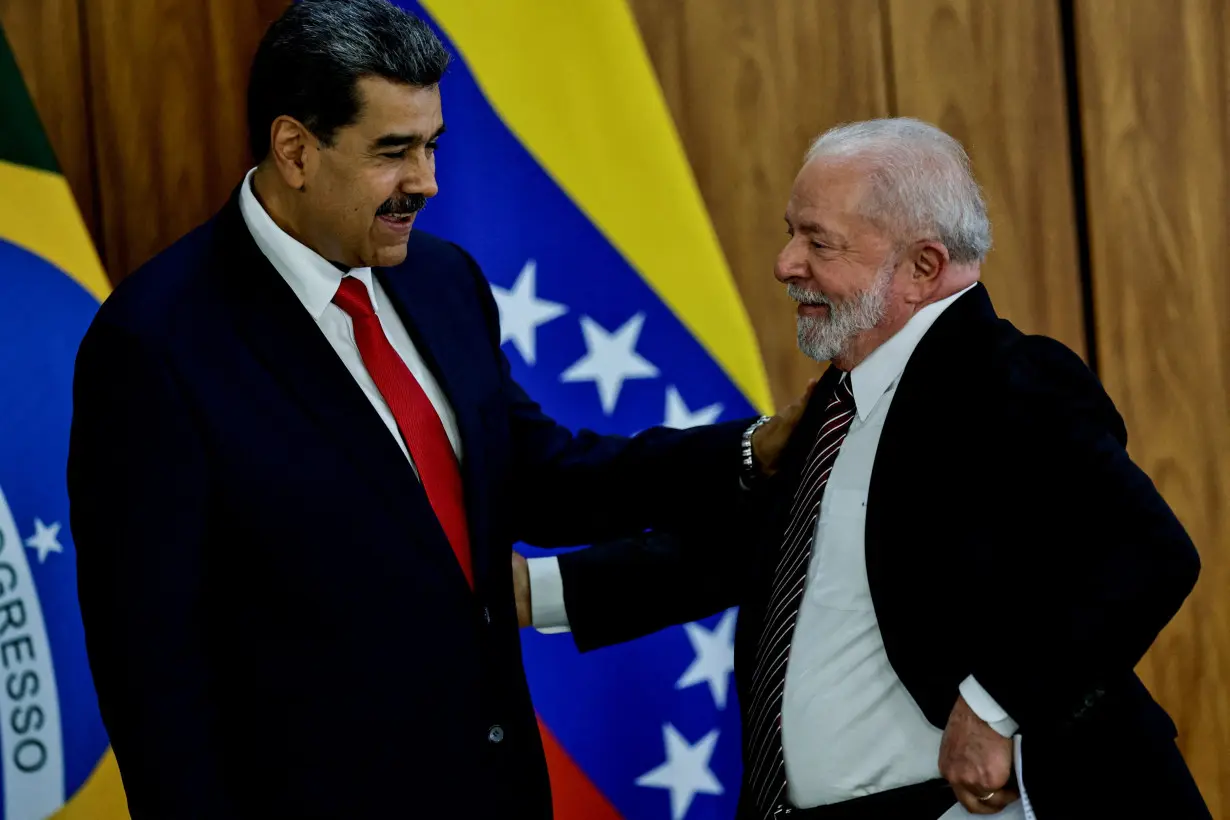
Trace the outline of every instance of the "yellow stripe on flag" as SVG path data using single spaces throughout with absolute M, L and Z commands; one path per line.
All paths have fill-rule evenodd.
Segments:
M 100 818 L 123 818 L 129 816 L 125 794 L 117 762 L 112 750 L 108 748 L 95 770 L 82 786 L 62 808 L 52 816 L 51 820 L 100 820 Z
M 729 271 L 626 0 L 423 0 L 423 5 L 455 43 L 493 108 L 536 160 L 673 311 L 756 408 L 771 408 L 767 379 L 751 325 Z
M 29 251 L 57 266 L 101 302 L 109 294 L 111 289 L 67 181 L 62 175 L 0 160 L 0 217 L 0 237 Z

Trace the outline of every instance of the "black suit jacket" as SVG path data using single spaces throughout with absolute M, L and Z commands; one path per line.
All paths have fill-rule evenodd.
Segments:
M 710 493 L 737 492 L 741 422 L 687 432 L 652 430 L 632 440 L 572 433 L 547 418 L 510 378 L 491 293 L 473 260 L 459 248 L 419 231 L 412 232 L 405 264 L 376 273 L 456 413 L 464 449 L 462 464 L 476 584 L 472 592 L 405 456 L 312 319 L 256 246 L 233 198 L 221 213 L 123 282 L 98 313 L 79 351 L 68 479 L 87 645 L 101 707 L 135 818 L 549 817 L 550 799 L 542 749 L 522 665 L 509 564 L 514 539 L 555 546 L 624 535 L 696 514 Z
M 951 304 L 921 340 L 901 377 L 879 443 L 867 501 L 865 539 L 868 580 L 885 648 L 893 668 L 931 723 L 944 728 L 963 679 L 971 673 L 1021 726 L 1024 783 L 1040 819 L 1111 816 L 1112 807 L 1157 810 L 1168 819 L 1209 816 L 1173 743 L 1176 728 L 1132 672 L 1135 665 L 1190 592 L 1199 572 L 1198 556 L 1187 535 L 1150 480 L 1127 456 L 1124 423 L 1095 377 L 1075 354 L 1051 338 L 1024 335 L 996 315 L 981 284 Z M 775 478 L 743 499 L 740 517 L 715 515 L 709 527 L 675 534 L 655 533 L 561 556 L 565 601 L 576 642 L 588 650 L 739 605 L 735 680 L 744 705 L 775 559 L 800 469 L 839 372 L 831 368 L 818 386 Z

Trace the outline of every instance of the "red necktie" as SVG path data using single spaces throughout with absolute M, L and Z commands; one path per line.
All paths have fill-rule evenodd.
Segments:
M 387 338 L 374 311 L 365 284 L 356 277 L 344 277 L 332 301 L 351 317 L 358 348 L 366 368 L 393 414 L 399 429 L 408 448 L 430 503 L 471 587 L 473 583 L 468 527 L 465 514 L 463 484 L 457 459 L 440 418 L 424 391 Z

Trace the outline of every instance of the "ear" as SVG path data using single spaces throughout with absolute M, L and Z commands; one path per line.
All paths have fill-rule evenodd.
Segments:
M 301 190 L 305 188 L 313 153 L 317 142 L 315 138 L 302 123 L 290 116 L 285 115 L 277 117 L 271 125 L 270 158 L 286 184 L 294 190 Z
M 916 244 L 912 249 L 910 254 L 914 267 L 912 279 L 915 284 L 922 285 L 930 285 L 936 282 L 950 262 L 948 249 L 942 243 L 934 241 L 924 241 Z

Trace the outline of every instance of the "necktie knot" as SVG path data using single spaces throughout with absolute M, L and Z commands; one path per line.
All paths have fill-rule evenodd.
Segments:
M 835 391 L 835 401 L 844 407 L 852 407 L 855 403 L 854 396 L 852 390 L 852 374 L 848 372 L 844 373 Z
M 348 276 L 343 278 L 332 300 L 337 306 L 350 315 L 352 319 L 369 318 L 375 314 L 366 286 L 359 278 Z

